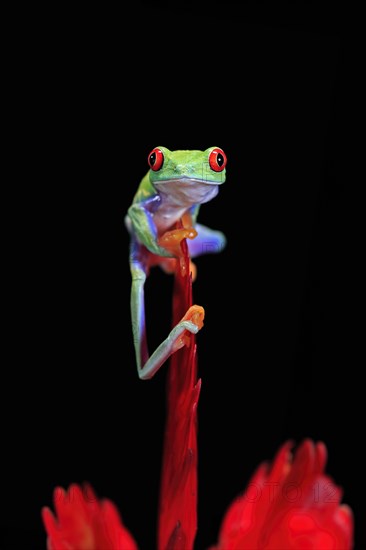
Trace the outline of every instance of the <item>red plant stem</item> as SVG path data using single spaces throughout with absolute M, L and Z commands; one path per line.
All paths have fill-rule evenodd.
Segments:
M 201 384 L 201 379 L 197 380 L 197 361 L 195 335 L 189 334 L 190 344 L 177 351 L 172 357 L 168 366 L 167 385 L 166 423 L 164 441 L 161 480 L 158 525 L 158 550 L 189 550 L 193 549 L 197 528 L 197 417 L 196 413 Z M 183 255 L 183 264 L 178 262 L 175 274 L 173 298 L 173 327 L 178 323 L 192 304 L 192 279 L 189 270 L 189 260 L 187 243 L 184 239 L 181 244 Z

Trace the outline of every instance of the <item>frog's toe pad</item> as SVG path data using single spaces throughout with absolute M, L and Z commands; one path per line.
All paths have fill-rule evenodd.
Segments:
M 202 306 L 196 305 L 192 305 L 187 311 L 183 318 L 182 317 L 182 321 L 189 321 L 193 323 L 193 324 L 197 326 L 197 331 L 201 329 L 202 328 L 204 323 L 203 322 L 205 314 L 204 308 Z

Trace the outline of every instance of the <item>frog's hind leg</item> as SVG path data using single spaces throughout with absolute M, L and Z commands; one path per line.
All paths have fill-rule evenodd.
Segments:
M 145 312 L 144 291 L 144 286 L 149 269 L 148 260 L 148 252 L 137 241 L 133 240 L 131 244 L 130 259 L 130 266 L 132 278 L 131 299 L 131 312 L 133 336 L 137 366 L 138 374 L 141 379 L 151 379 L 168 358 L 176 351 L 188 343 L 187 332 L 195 334 L 203 327 L 204 309 L 200 306 L 195 305 L 191 306 L 178 324 L 173 328 L 168 336 L 157 348 L 151 356 L 149 356 L 147 341 Z

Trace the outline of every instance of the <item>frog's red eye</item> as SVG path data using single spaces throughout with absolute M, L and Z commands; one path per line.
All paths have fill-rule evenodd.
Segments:
M 219 148 L 215 148 L 210 152 L 209 157 L 209 164 L 212 170 L 216 172 L 220 172 L 223 171 L 227 163 L 227 158 L 223 150 Z
M 163 165 L 164 160 L 164 156 L 162 151 L 158 148 L 154 148 L 150 153 L 148 157 L 148 163 L 150 167 L 153 171 L 157 171 L 161 169 Z

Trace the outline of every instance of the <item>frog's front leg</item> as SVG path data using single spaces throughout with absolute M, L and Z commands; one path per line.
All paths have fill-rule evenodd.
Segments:
M 144 201 L 132 204 L 128 210 L 128 214 L 125 221 L 130 234 L 137 236 L 138 240 L 151 252 L 159 256 L 168 257 L 174 256 L 171 251 L 170 251 L 159 244 L 158 239 L 157 229 L 154 222 L 153 212 L 159 207 L 160 197 L 157 195 Z
M 144 286 L 148 272 L 148 261 L 146 249 L 134 238 L 132 237 L 130 255 L 130 266 L 132 277 L 131 300 L 131 311 L 133 336 L 138 374 L 140 378 L 144 380 L 152 378 L 169 357 L 176 351 L 189 343 L 188 332 L 195 334 L 203 327 L 204 310 L 201 306 L 195 305 L 191 306 L 181 320 L 171 331 L 168 336 L 157 348 L 151 356 L 149 356 L 147 341 L 146 328 L 144 296 Z
M 201 224 L 197 223 L 195 227 L 197 235 L 194 240 L 187 241 L 188 248 L 190 257 L 194 258 L 195 257 L 205 254 L 218 253 L 224 249 L 226 245 L 226 238 L 224 234 L 220 231 L 211 229 Z

